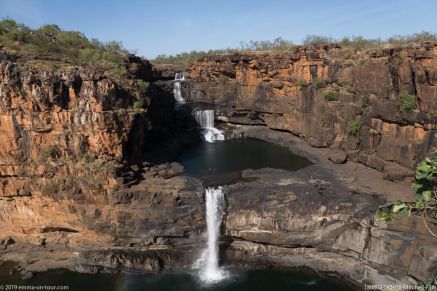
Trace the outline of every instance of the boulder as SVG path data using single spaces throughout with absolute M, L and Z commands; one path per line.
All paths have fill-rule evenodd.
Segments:
M 343 151 L 338 150 L 336 151 L 331 151 L 328 156 L 328 159 L 334 163 L 337 164 L 344 164 L 347 160 L 347 156 L 345 152 Z
M 394 181 L 398 182 L 403 181 L 407 178 L 412 178 L 414 175 L 414 171 L 411 170 L 401 166 L 396 163 L 389 163 L 384 166 L 383 173 L 383 178 L 387 180 Z

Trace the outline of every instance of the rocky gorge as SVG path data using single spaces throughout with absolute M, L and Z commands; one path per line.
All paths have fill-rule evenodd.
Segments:
M 380 221 L 376 215 L 379 206 L 387 201 L 413 198 L 409 185 L 413 181 L 415 165 L 436 148 L 437 104 L 437 44 L 427 43 L 422 46 L 372 50 L 356 53 L 338 46 L 303 46 L 284 54 L 245 54 L 223 55 L 202 58 L 189 67 L 155 67 L 141 58 L 130 56 L 125 64 L 130 76 L 121 82 L 113 81 L 100 72 L 76 68 L 49 71 L 27 67 L 26 61 L 7 54 L 0 54 L 0 238 L 1 242 L 0 259 L 19 262 L 24 275 L 55 268 L 66 268 L 81 272 L 125 271 L 130 270 L 156 272 L 164 268 L 191 265 L 199 247 L 203 245 L 205 224 L 204 185 L 200 179 L 183 175 L 183 166 L 172 161 L 181 149 L 200 140 L 195 121 L 189 113 L 175 109 L 171 80 L 176 72 L 185 71 L 187 80 L 182 83 L 182 95 L 188 103 L 207 103 L 215 112 L 218 125 L 228 138 L 251 137 L 282 145 L 311 161 L 312 165 L 294 172 L 276 169 L 243 170 L 240 181 L 224 186 L 226 203 L 222 229 L 221 249 L 223 264 L 277 267 L 308 267 L 320 272 L 339 276 L 358 284 L 414 284 L 430 277 L 437 268 L 437 244 L 418 215 L 393 222 Z M 409 111 L 399 110 L 399 94 L 404 91 L 417 96 L 417 108 Z M 148 91 L 138 86 L 138 80 L 151 83 Z M 360 125 L 355 132 L 348 129 L 355 120 Z M 133 107 L 140 100 L 141 108 Z M 429 225 L 435 230 L 435 220 Z

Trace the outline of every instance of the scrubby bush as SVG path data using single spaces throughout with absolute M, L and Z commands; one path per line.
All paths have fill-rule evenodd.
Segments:
M 355 136 L 359 131 L 361 127 L 363 122 L 360 120 L 353 120 L 349 122 L 347 126 L 347 131 L 349 135 Z
M 134 109 L 137 110 L 141 110 L 143 108 L 143 104 L 142 101 L 138 101 L 140 100 L 136 101 L 135 101 L 133 105 Z
M 303 41 L 304 46 L 305 45 L 323 45 L 332 44 L 336 43 L 336 40 L 331 37 L 324 36 L 318 35 L 307 35 Z
M 338 42 L 341 46 L 348 47 L 349 47 L 355 50 L 360 50 L 367 49 L 381 45 L 383 41 L 380 39 L 367 39 L 361 36 L 354 36 L 350 37 L 345 37 Z
M 12 19 L 7 18 L 0 21 L 0 41 L 5 51 L 12 51 L 19 55 L 25 55 L 35 59 L 47 60 L 76 65 L 91 66 L 104 70 L 111 76 L 118 78 L 122 78 L 126 76 L 126 70 L 124 66 L 124 55 L 129 52 L 124 48 L 121 43 L 113 41 L 104 43 L 95 39 L 89 40 L 86 36 L 79 32 L 71 31 L 64 31 L 55 25 L 44 25 L 37 29 L 32 29 L 22 24 L 18 24 Z
M 329 91 L 325 93 L 325 99 L 328 101 L 338 101 L 339 97 L 339 95 L 340 95 L 338 91 Z
M 138 79 L 136 82 L 139 89 L 145 93 L 147 93 L 147 92 L 149 88 L 149 84 L 150 86 L 149 82 L 148 82 Z
M 295 45 L 290 41 L 280 38 L 270 41 L 251 41 L 244 43 L 240 43 L 240 48 L 230 48 L 218 50 L 200 51 L 196 51 L 186 52 L 172 56 L 160 55 L 151 62 L 155 63 L 166 64 L 187 65 L 191 64 L 201 57 L 245 52 L 268 51 L 272 53 L 279 52 L 285 52 L 291 50 Z M 437 34 L 426 32 L 422 32 L 411 35 L 403 36 L 394 36 L 385 40 L 381 39 L 369 39 L 359 36 L 345 37 L 339 40 L 331 37 L 316 35 L 309 35 L 301 42 L 305 45 L 333 45 L 337 44 L 355 50 L 362 50 L 376 48 L 388 45 L 400 45 L 421 43 L 425 41 L 437 41 Z M 345 60 L 352 57 L 352 51 L 342 56 Z
M 277 38 L 272 41 L 267 40 L 263 41 L 250 41 L 246 43 L 242 42 L 240 44 L 240 50 L 245 51 L 267 51 L 280 52 L 284 52 L 288 50 L 294 46 L 293 42 L 284 39 L 279 37 L 280 38 Z
M 298 86 L 303 87 L 308 85 L 308 82 L 307 81 L 303 79 L 299 79 L 298 82 Z
M 399 107 L 400 111 L 404 112 L 409 111 L 416 108 L 416 96 L 414 95 L 409 94 L 407 91 L 401 91 L 399 95 Z
M 371 100 L 369 95 L 364 95 L 363 97 L 362 95 L 361 102 L 362 107 L 367 107 L 371 105 Z
M 321 79 L 322 78 L 315 77 L 312 81 L 313 86 L 317 89 L 325 88 L 326 87 L 326 83 L 325 80 Z

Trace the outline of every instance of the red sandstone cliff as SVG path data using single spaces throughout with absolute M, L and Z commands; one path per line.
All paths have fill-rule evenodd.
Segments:
M 130 77 L 119 84 L 98 72 L 81 69 L 30 69 L 22 62 L 6 57 L 0 63 L 0 259 L 19 261 L 29 272 L 59 267 L 88 272 L 131 269 L 154 271 L 177 262 L 183 264 L 185 255 L 192 261 L 202 242 L 204 225 L 203 186 L 200 180 L 179 175 L 183 169 L 177 163 L 154 165 L 144 162 L 149 150 L 168 151 L 157 139 L 172 147 L 179 133 L 192 126 L 190 119 L 181 112 L 174 112 L 174 99 L 163 92 L 149 97 L 136 84 L 135 79 L 150 80 L 151 68 L 135 59 L 129 68 Z M 371 52 L 354 56 L 339 48 L 301 48 L 295 52 L 282 55 L 246 55 L 224 56 L 199 60 L 190 70 L 191 81 L 184 84 L 190 100 L 214 103 L 222 121 L 230 126 L 249 125 L 265 125 L 270 128 L 282 130 L 280 138 L 291 132 L 303 136 L 315 147 L 329 146 L 346 150 L 348 157 L 388 173 L 386 178 L 401 179 L 435 144 L 435 123 L 436 47 L 430 44 L 425 47 Z M 224 188 L 228 196 L 224 229 L 229 259 L 241 259 L 243 263 L 263 261 L 283 266 L 307 265 L 321 271 L 334 272 L 360 283 L 411 283 L 428 278 L 436 266 L 435 243 L 419 219 L 413 218 L 398 225 L 375 220 L 374 215 L 380 199 L 332 176 L 333 166 L 320 163 L 296 172 L 267 169 L 244 172 L 248 179 Z M 419 108 L 406 114 L 398 111 L 398 92 L 405 89 L 419 96 Z M 358 134 L 350 137 L 346 129 L 348 121 L 358 117 L 365 121 Z M 339 91 L 339 101 L 326 101 L 325 91 Z M 365 108 L 361 106 L 361 96 L 369 93 L 372 104 Z M 144 108 L 136 111 L 132 106 L 136 100 L 143 100 Z M 326 87 L 316 88 L 316 78 L 325 80 Z M 160 75 L 168 79 L 174 74 L 170 71 Z M 385 181 L 374 189 L 384 189 Z
M 29 68 L 27 62 L 4 55 L 0 66 L 0 240 L 7 253 L 3 259 L 22 260 L 33 246 L 42 249 L 42 254 L 34 256 L 35 262 L 50 257 L 50 253 L 61 248 L 64 256 L 71 257 L 77 252 L 77 260 L 83 260 L 83 264 L 69 268 L 90 271 L 96 266 L 117 267 L 118 262 L 108 261 L 104 250 L 109 257 L 115 254 L 109 250 L 121 250 L 116 255 L 121 263 L 138 269 L 155 271 L 161 268 L 158 255 L 148 249 L 155 249 L 163 244 L 182 245 L 191 244 L 194 238 L 188 238 L 187 233 L 194 232 L 204 224 L 201 213 L 202 203 L 197 197 L 202 188 L 200 182 L 188 178 L 174 177 L 183 170 L 176 164 L 165 164 L 155 167 L 143 161 L 147 143 L 152 143 L 153 134 L 148 134 L 165 126 L 158 123 L 172 114 L 174 105 L 162 98 L 158 109 L 153 110 L 154 99 L 137 85 L 138 80 L 150 81 L 151 67 L 149 63 L 131 55 L 127 61 L 128 78 L 118 83 L 104 76 L 102 72 L 80 68 L 69 68 L 50 70 L 39 68 Z M 39 270 L 57 266 L 42 262 L 35 264 L 34 269 Z M 144 253 L 124 253 L 127 247 L 134 247 Z M 143 102 L 143 109 L 133 108 L 134 102 Z M 99 252 L 90 254 L 95 248 Z
M 207 102 L 215 105 L 222 121 L 231 124 L 265 125 L 272 129 L 286 131 L 304 137 L 312 146 L 338 148 L 345 151 L 349 159 L 357 161 L 383 172 L 387 179 L 398 181 L 411 176 L 415 165 L 428 153 L 436 148 L 437 108 L 437 44 L 428 43 L 422 46 L 387 49 L 378 49 L 362 52 L 356 52 L 336 46 L 316 47 L 300 47 L 289 53 L 281 54 L 238 54 L 202 58 L 188 69 L 192 83 L 184 89 L 188 99 L 197 102 Z M 403 90 L 417 96 L 417 107 L 409 112 L 401 112 L 399 108 L 399 95 Z M 354 135 L 348 133 L 348 125 L 354 120 L 362 120 L 362 125 L 358 133 Z M 334 92 L 335 100 L 329 101 L 325 98 L 328 92 Z M 370 105 L 362 106 L 363 98 L 370 100 Z

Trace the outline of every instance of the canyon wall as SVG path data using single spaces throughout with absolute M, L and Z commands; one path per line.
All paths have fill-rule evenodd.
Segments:
M 363 52 L 332 46 L 321 46 L 299 47 L 292 52 L 280 54 L 261 53 L 214 56 L 202 58 L 187 69 L 191 82 L 186 84 L 184 95 L 190 101 L 214 104 L 219 120 L 229 125 L 264 125 L 274 130 L 285 131 L 303 137 L 314 147 L 327 147 L 342 149 L 350 160 L 357 161 L 384 173 L 386 179 L 411 182 L 414 166 L 437 146 L 436 132 L 437 120 L 437 43 L 428 43 L 421 46 L 413 46 L 391 49 L 377 49 Z M 410 111 L 400 111 L 400 94 L 403 90 L 417 97 L 417 106 Z M 358 132 L 349 132 L 349 128 L 362 122 Z
M 185 145 L 199 140 L 195 122 L 188 111 L 175 110 L 171 81 L 175 68 L 152 69 L 149 63 L 131 55 L 126 62 L 128 76 L 117 83 L 98 71 L 67 67 L 53 69 L 29 68 L 29 62 L 0 54 L 0 259 L 18 261 L 30 272 L 59 268 L 88 272 L 129 270 L 158 271 L 166 266 L 180 265 L 187 266 L 196 258 L 205 241 L 204 186 L 200 180 L 182 175 L 182 165 L 161 161 L 170 160 Z M 436 77 L 436 45 L 428 44 L 422 47 L 353 54 L 349 51 L 335 47 L 303 47 L 286 54 L 261 54 L 218 56 L 201 59 L 188 70 L 190 81 L 183 83 L 183 95 L 188 101 L 209 103 L 215 107 L 221 126 L 240 130 L 246 126 L 258 137 L 267 129 L 266 140 L 276 138 L 288 143 L 293 138 L 298 139 L 288 146 L 294 151 L 303 138 L 313 147 L 329 147 L 343 150 L 347 157 L 383 172 L 387 179 L 399 181 L 411 176 L 415 164 L 435 147 Z M 402 224 L 381 222 L 374 216 L 383 199 L 377 194 L 399 184 L 376 180 L 380 176 L 369 175 L 372 189 L 354 187 L 358 184 L 352 175 L 339 179 L 333 166 L 345 167 L 327 162 L 323 154 L 312 155 L 302 151 L 302 155 L 314 161 L 315 165 L 293 172 L 270 169 L 243 172 L 243 180 L 225 187 L 227 197 L 223 231 L 225 262 L 235 261 L 250 265 L 261 262 L 278 266 L 307 266 L 323 272 L 335 273 L 360 283 L 411 283 L 428 278 L 436 268 L 435 243 L 418 218 L 407 219 Z M 409 112 L 399 112 L 399 93 L 402 89 L 418 96 L 418 108 Z M 347 132 L 348 122 L 359 118 L 364 122 L 356 136 Z M 329 92 L 338 92 L 338 100 L 327 101 L 324 95 Z M 142 89 L 138 80 L 151 83 L 149 91 Z M 362 97 L 369 95 L 370 105 L 362 106 Z M 141 108 L 133 105 L 141 101 Z
M 154 271 L 162 267 L 162 256 L 167 255 L 166 264 L 171 262 L 172 255 L 161 253 L 170 246 L 174 247 L 173 255 L 177 253 L 177 248 L 193 244 L 204 224 L 202 212 L 203 202 L 199 196 L 203 191 L 202 183 L 187 177 L 175 177 L 183 171 L 180 165 L 173 163 L 154 166 L 148 162 L 148 155 L 154 156 L 155 146 L 165 153 L 166 146 L 159 146 L 159 138 L 170 145 L 169 139 L 176 139 L 188 122 L 174 122 L 186 117 L 174 112 L 173 96 L 150 95 L 137 84 L 151 81 L 151 64 L 131 55 L 126 61 L 128 76 L 118 83 L 106 77 L 102 72 L 81 68 L 63 67 L 49 70 L 43 67 L 29 68 L 29 62 L 1 54 L 0 65 L 0 230 L 1 251 L 7 253 L 2 259 L 22 260 L 34 251 L 34 270 L 50 268 L 51 264 L 42 262 L 46 255 L 56 261 L 56 250 L 65 250 L 60 256 L 77 257 L 76 265 L 69 268 L 91 271 L 101 267 L 116 268 L 123 266 Z M 139 101 L 143 108 L 133 107 Z

